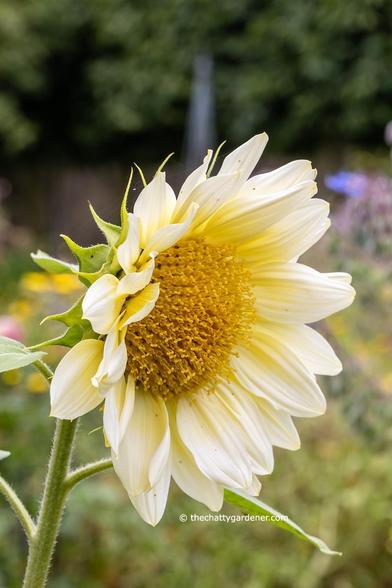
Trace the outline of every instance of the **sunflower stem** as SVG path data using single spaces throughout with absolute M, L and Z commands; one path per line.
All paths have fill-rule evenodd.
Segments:
M 35 532 L 35 525 L 30 515 L 25 506 L 16 493 L 7 481 L 0 475 L 0 493 L 3 494 L 6 499 L 16 515 L 21 525 L 24 530 L 26 535 L 29 542 L 30 543 L 33 539 Z
M 76 469 L 70 472 L 67 477 L 65 481 L 65 487 L 68 492 L 76 485 L 80 482 L 87 478 L 95 475 L 108 469 L 112 468 L 113 464 L 111 458 L 105 458 L 98 461 L 87 464 Z
M 37 522 L 36 531 L 29 545 L 29 552 L 23 588 L 43 588 L 46 584 L 50 568 L 51 561 L 55 546 L 65 505 L 67 490 L 65 482 L 68 475 L 77 423 L 77 419 L 72 421 L 62 420 L 56 420 L 56 426 L 44 489 Z
M 49 382 L 49 384 L 53 377 L 53 373 L 52 371 L 46 363 L 41 360 L 36 360 L 33 364 L 36 369 L 41 372 L 48 382 Z

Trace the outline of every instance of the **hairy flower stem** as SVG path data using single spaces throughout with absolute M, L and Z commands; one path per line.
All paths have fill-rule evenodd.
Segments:
M 46 585 L 50 564 L 59 530 L 61 520 L 64 509 L 67 492 L 65 481 L 68 475 L 77 423 L 77 419 L 73 421 L 57 420 L 46 480 L 35 533 L 29 547 L 29 552 L 23 588 L 41 588 Z
M 27 538 L 29 542 L 33 539 L 35 532 L 35 526 L 33 521 L 30 515 L 25 506 L 20 499 L 16 493 L 7 481 L 0 475 L 0 493 L 3 494 L 18 518 L 26 534 Z

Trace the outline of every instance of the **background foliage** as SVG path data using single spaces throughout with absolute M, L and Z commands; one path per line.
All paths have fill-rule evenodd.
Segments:
M 193 57 L 200 52 L 210 52 L 215 60 L 215 88 L 219 136 L 242 140 L 256 129 L 273 129 L 273 148 L 295 149 L 328 143 L 333 147 L 343 142 L 375 143 L 380 138 L 386 120 L 392 118 L 392 79 L 390 75 L 392 56 L 392 3 L 388 0 L 321 0 L 315 3 L 304 0 L 250 0 L 213 3 L 206 0 L 147 0 L 140 2 L 125 0 L 57 0 L 53 2 L 38 0 L 2 0 L 0 7 L 0 135 L 2 156 L 15 157 L 64 156 L 73 159 L 106 159 L 109 148 L 111 157 L 121 158 L 124 146 L 131 137 L 151 152 L 155 138 L 164 136 L 168 149 L 180 147 L 188 101 Z

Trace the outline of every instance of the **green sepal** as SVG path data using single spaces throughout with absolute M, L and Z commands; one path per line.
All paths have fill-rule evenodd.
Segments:
M 51 256 L 43 251 L 39 250 L 35 253 L 31 253 L 31 256 L 34 262 L 40 267 L 49 273 L 57 273 L 78 274 L 78 266 L 75 264 L 69 263 Z
M 39 349 L 43 347 L 55 345 L 60 345 L 68 347 L 73 347 L 83 339 L 95 339 L 99 336 L 93 331 L 91 327 L 85 327 L 80 324 L 75 324 L 68 327 L 66 331 L 61 335 L 55 338 L 49 339 L 31 347 L 31 350 Z
M 108 253 L 108 255 L 106 260 L 99 270 L 93 273 L 89 272 L 84 272 L 82 271 L 78 272 L 79 279 L 88 286 L 99 278 L 103 275 L 108 273 L 115 274 L 122 268 L 119 264 L 115 255 L 115 251 L 114 247 L 110 247 Z
M 94 220 L 99 228 L 106 238 L 107 242 L 110 246 L 114 246 L 117 242 L 119 238 L 121 230 L 121 227 L 119 226 L 103 220 L 95 211 L 90 202 L 89 207 Z
M 57 345 L 61 345 L 69 347 L 72 347 L 82 340 L 84 333 L 83 326 L 76 324 L 67 328 L 67 329 L 63 334 L 58 337 L 47 340 L 35 345 L 30 348 L 32 350 L 39 349 L 46 346 Z
M 87 247 L 80 246 L 69 237 L 65 235 L 59 235 L 62 237 L 73 254 L 79 262 L 79 274 L 84 273 L 95 273 L 99 271 L 106 261 L 110 250 L 110 246 L 103 244 L 99 244 Z
M 120 210 L 121 228 L 119 236 L 117 241 L 115 245 L 117 247 L 122 244 L 125 240 L 128 232 L 128 217 L 127 202 L 130 188 L 133 176 L 133 167 L 131 170 L 127 186 L 125 191 Z
M 268 516 L 268 517 L 275 516 L 278 520 L 267 519 L 270 523 L 287 531 L 295 535 L 305 541 L 312 544 L 316 547 L 324 554 L 332 556 L 339 556 L 343 555 L 339 552 L 331 550 L 325 542 L 319 538 L 307 533 L 298 525 L 287 517 L 285 517 L 279 512 L 265 503 L 254 497 L 248 495 L 238 490 L 229 490 L 225 489 L 224 494 L 225 501 L 237 506 L 251 515 Z
M 89 321 L 83 318 L 82 302 L 84 296 L 82 296 L 65 312 L 47 316 L 41 321 L 41 325 L 47 321 L 52 320 L 61 322 L 69 328 L 60 336 L 40 343 L 31 347 L 32 350 L 51 345 L 62 345 L 72 347 L 77 343 L 83 339 L 90 338 L 97 338 L 98 336 L 93 330 Z
M 4 372 L 24 367 L 31 364 L 45 356 L 47 353 L 36 351 L 37 352 L 32 352 L 21 343 L 9 338 L 0 336 L 0 372 Z
M 83 312 L 82 307 L 83 295 L 66 311 L 62 313 L 55 314 L 47 316 L 41 321 L 41 325 L 49 320 L 55 320 L 63 323 L 67 326 L 70 327 L 75 325 L 79 325 L 83 328 L 91 328 L 90 322 L 87 320 L 82 318 Z

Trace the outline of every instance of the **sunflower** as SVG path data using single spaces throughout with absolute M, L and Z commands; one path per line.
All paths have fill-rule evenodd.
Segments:
M 214 511 L 221 509 L 225 486 L 258 496 L 261 486 L 259 477 L 273 472 L 273 445 L 295 451 L 301 444 L 292 417 L 311 417 L 323 414 L 327 403 L 316 381 L 315 374 L 336 375 L 342 366 L 328 342 L 308 325 L 350 305 L 355 295 L 347 273 L 320 273 L 296 260 L 327 231 L 329 207 L 325 201 L 316 198 L 316 173 L 309 161 L 300 160 L 249 178 L 268 142 L 266 133 L 255 136 L 227 156 L 217 175 L 210 178 L 212 151 L 207 154 L 201 166 L 191 173 L 176 196 L 160 170 L 139 194 L 132 213 L 125 214 L 126 230 L 123 241 L 114 248 L 119 271 L 102 275 L 87 289 L 82 305 L 84 319 L 90 322 L 95 335 L 76 344 L 60 361 L 51 384 L 51 415 L 61 419 L 74 419 L 103 404 L 103 426 L 106 442 L 111 448 L 113 466 L 137 511 L 145 521 L 155 526 L 165 510 L 171 476 L 184 492 Z

